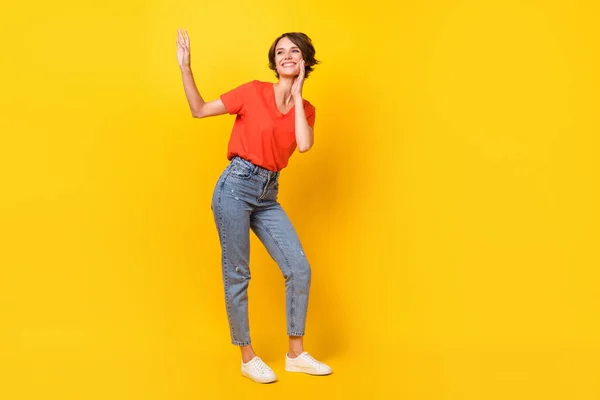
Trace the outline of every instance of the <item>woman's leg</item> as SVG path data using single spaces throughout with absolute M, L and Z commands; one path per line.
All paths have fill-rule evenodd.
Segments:
M 302 336 L 304 336 L 311 279 L 311 269 L 296 231 L 287 215 L 279 203 L 271 202 L 270 204 L 253 212 L 250 218 L 251 227 L 257 236 L 265 246 L 272 258 L 276 261 L 282 272 L 285 279 L 286 301 L 287 334 L 290 338 L 290 352 L 300 354 L 303 350 Z
M 287 314 L 287 328 L 289 339 L 289 347 L 286 357 L 285 370 L 291 372 L 299 372 L 314 375 L 327 375 L 332 373 L 331 367 L 315 359 L 304 350 L 303 344 L 311 279 L 311 270 L 297 234 L 292 224 L 279 203 L 273 201 L 267 206 L 253 212 L 250 218 L 251 227 L 265 246 L 272 257 L 278 264 L 285 278 Z
M 264 182 L 252 173 L 254 168 L 239 160 L 234 159 L 222 175 L 215 188 L 211 206 L 219 235 L 222 253 L 222 272 L 224 284 L 226 306 L 232 343 L 240 347 L 242 355 L 241 374 L 256 382 L 263 383 L 273 382 L 277 379 L 272 369 L 261 360 L 254 352 L 251 345 L 248 316 L 248 297 L 247 292 L 250 279 L 249 257 L 250 251 L 249 231 L 250 227 L 250 215 L 256 204 L 257 196 Z
M 251 207 L 236 193 L 238 187 L 232 181 L 222 177 L 218 183 L 213 196 L 212 209 L 219 237 L 222 253 L 222 272 L 227 315 L 230 329 L 231 341 L 234 345 L 241 346 L 243 356 L 253 356 L 250 336 L 248 316 L 248 298 L 247 294 L 250 278 L 249 260 L 250 248 L 249 236 Z

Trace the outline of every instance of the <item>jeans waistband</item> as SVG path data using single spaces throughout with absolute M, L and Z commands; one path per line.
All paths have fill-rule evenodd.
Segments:
M 238 156 L 234 156 L 231 161 L 232 164 L 239 164 L 251 169 L 254 174 L 267 178 L 270 178 L 271 180 L 275 179 L 279 177 L 280 173 L 279 171 L 272 171 L 260 166 L 258 166 L 247 160 Z

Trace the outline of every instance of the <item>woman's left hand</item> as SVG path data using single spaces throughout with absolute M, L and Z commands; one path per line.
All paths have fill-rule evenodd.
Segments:
M 305 71 L 305 63 L 303 59 L 302 59 L 300 63 L 300 71 L 294 82 L 292 86 L 291 93 L 293 97 L 302 97 L 302 90 L 304 81 Z

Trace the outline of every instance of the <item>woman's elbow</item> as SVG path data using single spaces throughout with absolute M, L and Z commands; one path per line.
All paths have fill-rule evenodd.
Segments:
M 298 146 L 298 150 L 300 153 L 304 153 L 310 150 L 312 146 L 312 144 L 299 144 Z
M 203 106 L 199 106 L 201 107 L 195 107 L 191 109 L 191 113 L 194 118 L 202 118 L 206 116 L 206 114 L 205 110 Z

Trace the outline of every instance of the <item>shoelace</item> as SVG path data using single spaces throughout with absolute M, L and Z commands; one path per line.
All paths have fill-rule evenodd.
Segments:
M 259 358 L 257 357 L 251 361 L 254 368 L 258 371 L 258 373 L 262 375 L 266 373 L 266 372 L 270 372 L 272 370 Z
M 303 359 L 307 361 L 312 365 L 315 367 L 319 366 L 321 363 L 315 359 L 310 355 L 307 353 L 305 353 L 301 355 Z

